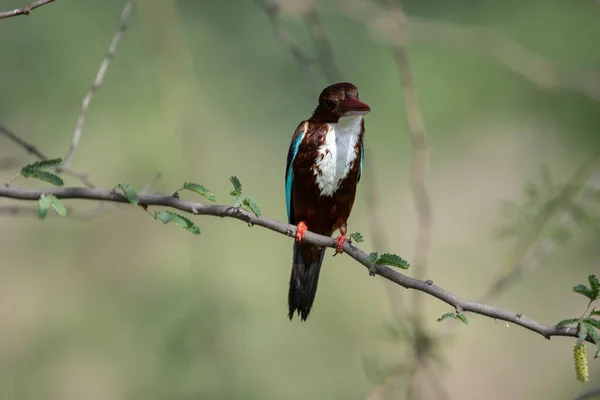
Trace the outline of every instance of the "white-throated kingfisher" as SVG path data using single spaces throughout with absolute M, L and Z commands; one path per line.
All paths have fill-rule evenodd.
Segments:
M 355 198 L 357 184 L 361 176 L 364 156 L 363 139 L 365 129 L 363 115 L 370 111 L 370 107 L 360 100 L 356 86 L 347 82 L 340 82 L 325 88 L 319 96 L 318 105 L 309 119 L 300 123 L 293 136 L 288 153 L 285 180 L 286 199 L 288 222 L 297 226 L 296 240 L 293 249 L 293 261 L 288 298 L 290 321 L 296 310 L 303 321 L 307 319 L 316 294 L 319 275 L 324 255 L 326 249 L 304 243 L 303 239 L 306 229 L 318 234 L 330 236 L 339 228 L 340 234 L 335 240 L 337 248 L 334 255 L 342 252 L 342 247 L 346 240 L 347 223 Z

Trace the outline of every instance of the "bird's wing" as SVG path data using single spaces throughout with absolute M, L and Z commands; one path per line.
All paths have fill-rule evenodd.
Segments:
M 291 141 L 288 153 L 287 160 L 285 182 L 285 187 L 286 201 L 288 221 L 290 224 L 294 224 L 293 217 L 292 194 L 292 183 L 294 174 L 293 167 L 293 163 L 298 152 L 301 143 L 306 133 L 308 126 L 308 122 L 304 121 L 299 125 L 294 134 Z
M 357 182 L 360 182 L 361 174 L 362 176 L 364 157 L 364 145 L 365 144 L 361 143 L 360 148 L 360 157 L 359 172 Z

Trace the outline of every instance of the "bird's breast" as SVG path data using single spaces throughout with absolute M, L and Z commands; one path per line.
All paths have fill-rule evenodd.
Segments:
M 362 117 L 356 116 L 339 122 L 335 124 L 328 124 L 328 128 L 323 140 L 322 144 L 318 147 L 313 172 L 321 196 L 332 196 L 338 189 L 345 178 L 346 178 L 358 156 L 357 145 L 361 131 L 361 123 Z

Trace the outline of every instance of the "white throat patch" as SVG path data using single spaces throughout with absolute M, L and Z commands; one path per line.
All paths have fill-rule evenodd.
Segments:
M 342 180 L 346 177 L 350 170 L 351 162 L 357 158 L 357 153 L 355 148 L 361 129 L 362 116 L 349 116 L 340 118 L 338 123 L 328 123 L 329 129 L 326 135 L 325 143 L 319 149 L 314 172 L 316 177 L 316 182 L 320 190 L 322 196 L 332 196 L 339 187 Z

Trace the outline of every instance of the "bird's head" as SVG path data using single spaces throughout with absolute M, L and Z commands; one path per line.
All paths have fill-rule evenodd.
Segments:
M 319 97 L 319 103 L 313 114 L 312 119 L 325 123 L 336 123 L 342 118 L 356 116 L 361 116 L 371 111 L 370 107 L 366 104 L 359 100 L 358 90 L 356 86 L 348 82 L 340 82 L 327 87 L 322 91 Z

